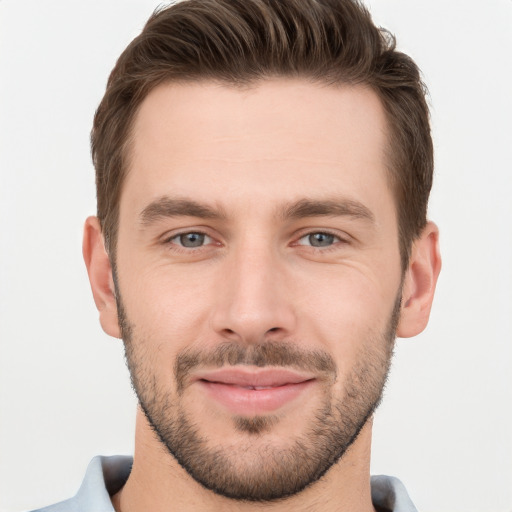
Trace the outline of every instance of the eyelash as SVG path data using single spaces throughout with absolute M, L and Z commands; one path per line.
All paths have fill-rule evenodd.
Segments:
M 173 240 L 183 236 L 190 235 L 198 235 L 206 237 L 214 241 L 214 238 L 207 233 L 203 231 L 199 230 L 191 230 L 172 234 L 172 235 L 167 237 L 163 240 L 163 244 L 171 247 L 174 251 L 190 253 L 192 251 L 197 252 L 209 246 L 210 244 L 203 245 L 196 247 L 185 247 L 177 243 L 173 243 Z
M 307 250 L 324 253 L 329 251 L 338 249 L 340 244 L 346 245 L 350 243 L 346 238 L 342 238 L 340 235 L 328 230 L 312 230 L 300 233 L 300 234 L 291 245 L 296 247 L 309 248 Z M 172 241 L 182 236 L 195 234 L 207 237 L 213 241 L 215 245 L 220 245 L 220 242 L 215 242 L 214 238 L 204 231 L 200 230 L 191 230 L 172 234 L 163 240 L 163 244 L 169 246 L 174 251 L 186 253 L 194 252 L 198 252 L 202 250 L 206 250 L 212 244 L 210 243 L 196 247 L 185 247 Z M 334 237 L 334 241 L 331 245 L 320 247 L 307 244 L 301 244 L 300 241 L 312 235 L 320 235 L 320 234 Z
M 326 253 L 327 252 L 339 249 L 340 244 L 345 245 L 349 244 L 349 241 L 338 234 L 331 231 L 323 229 L 324 230 L 314 230 L 303 233 L 296 240 L 292 245 L 302 247 L 307 247 L 307 250 L 312 250 L 316 252 Z M 327 246 L 321 247 L 305 244 L 300 244 L 299 242 L 304 239 L 313 235 L 326 235 L 334 237 L 333 243 Z

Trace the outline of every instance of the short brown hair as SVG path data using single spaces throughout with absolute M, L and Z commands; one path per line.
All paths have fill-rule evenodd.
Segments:
M 116 240 L 121 189 L 129 161 L 130 134 L 136 112 L 147 94 L 158 85 L 165 82 L 211 80 L 236 86 L 246 86 L 269 77 L 297 77 L 328 85 L 359 84 L 371 87 L 378 95 L 386 111 L 389 128 L 388 147 L 388 165 L 397 208 L 402 266 L 406 267 L 412 242 L 421 232 L 426 223 L 426 213 L 433 172 L 433 152 L 425 87 L 418 68 L 411 58 L 395 50 L 395 38 L 387 31 L 375 26 L 367 9 L 358 0 L 185 0 L 153 13 L 140 35 L 133 40 L 119 58 L 109 78 L 106 91 L 95 115 L 91 139 L 93 161 L 96 169 L 97 211 L 111 259 L 115 258 Z

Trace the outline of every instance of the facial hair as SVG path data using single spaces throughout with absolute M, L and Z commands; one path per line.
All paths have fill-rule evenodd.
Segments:
M 204 487 L 224 497 L 242 501 L 265 502 L 280 500 L 298 493 L 321 478 L 345 454 L 380 403 L 390 366 L 400 311 L 401 297 L 397 297 L 386 328 L 363 343 L 355 364 L 345 378 L 342 396 L 335 396 L 332 388 L 338 372 L 334 359 L 326 352 L 305 350 L 290 342 L 269 341 L 248 346 L 231 342 L 222 343 L 210 352 L 185 350 L 177 354 L 174 366 L 176 392 L 169 391 L 156 379 L 143 348 L 146 344 L 137 335 L 124 310 L 121 298 L 117 293 L 119 323 L 125 345 L 126 359 L 133 387 L 149 424 L 168 451 L 187 472 L 193 478 Z M 278 366 L 310 371 L 323 377 L 329 385 L 325 386 L 322 399 L 315 411 L 308 419 L 304 431 L 283 448 L 264 442 L 253 442 L 269 433 L 280 420 L 274 415 L 233 418 L 235 429 L 246 436 L 247 441 L 236 446 L 212 445 L 208 438 L 207 425 L 191 420 L 186 410 L 186 392 L 187 378 L 194 369 L 204 366 L 222 367 L 226 365 Z

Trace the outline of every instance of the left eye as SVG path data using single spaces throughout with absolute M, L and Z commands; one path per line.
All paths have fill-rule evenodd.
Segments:
M 197 232 L 190 232 L 188 233 L 184 233 L 177 235 L 169 240 L 170 242 L 185 248 L 196 248 L 212 242 L 212 238 L 203 233 Z
M 299 239 L 298 244 L 301 245 L 316 247 L 328 247 L 339 241 L 340 241 L 339 237 L 329 233 L 321 232 L 315 232 L 304 236 Z

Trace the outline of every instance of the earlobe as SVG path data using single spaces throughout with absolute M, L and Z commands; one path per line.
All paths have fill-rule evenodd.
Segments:
M 117 338 L 121 337 L 118 320 L 116 299 L 110 260 L 105 249 L 103 237 L 99 221 L 97 217 L 88 217 L 85 223 L 83 241 L 83 254 L 95 303 L 100 315 L 100 322 L 103 329 L 107 334 Z
M 441 258 L 439 248 L 439 232 L 437 227 L 433 222 L 428 222 L 421 235 L 413 244 L 409 264 L 405 276 L 402 294 L 402 303 L 400 319 L 397 331 L 397 337 L 412 337 L 423 331 L 427 325 L 433 300 L 436 285 L 441 268 Z

